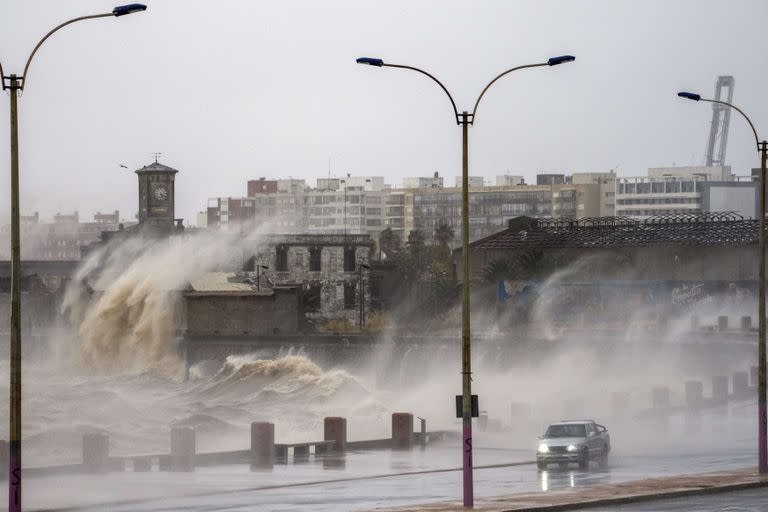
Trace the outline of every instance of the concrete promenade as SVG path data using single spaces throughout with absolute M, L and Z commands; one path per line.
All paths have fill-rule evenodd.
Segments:
M 725 492 L 763 487 L 768 487 L 768 475 L 760 476 L 755 468 L 741 470 L 652 478 L 612 484 L 601 484 L 574 490 L 525 493 L 476 499 L 474 510 L 487 512 L 556 511 L 574 510 L 622 504 Z M 396 512 L 423 511 L 443 512 L 464 510 L 460 501 L 453 501 L 389 508 L 379 508 L 375 510 Z

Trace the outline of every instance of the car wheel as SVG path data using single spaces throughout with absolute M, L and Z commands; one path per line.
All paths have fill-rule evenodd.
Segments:
M 582 458 L 579 460 L 578 467 L 583 470 L 588 468 L 589 464 L 589 453 L 587 449 L 585 449 L 583 453 Z
M 546 470 L 547 468 L 547 463 L 543 461 L 539 460 L 538 462 L 537 460 L 537 468 L 540 470 Z

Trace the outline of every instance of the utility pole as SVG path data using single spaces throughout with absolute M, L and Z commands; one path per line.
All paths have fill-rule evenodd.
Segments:
M 472 113 L 465 111 L 459 113 L 454 100 L 446 87 L 436 78 L 424 70 L 411 66 L 385 63 L 381 58 L 359 57 L 356 63 L 379 67 L 388 67 L 412 70 L 428 77 L 440 86 L 451 102 L 455 121 L 462 128 L 462 259 L 463 263 L 461 348 L 462 358 L 462 392 L 463 408 L 462 412 L 463 428 L 462 458 L 463 462 L 463 503 L 466 508 L 473 508 L 472 420 L 471 412 L 470 303 L 469 260 L 469 204 L 468 181 L 468 126 L 473 125 L 479 103 L 490 86 L 503 76 L 520 69 L 557 65 L 574 61 L 575 57 L 568 55 L 551 58 L 544 62 L 519 66 L 504 71 L 487 84 L 476 100 Z
M 767 414 L 768 410 L 766 398 L 767 389 L 766 374 L 766 269 L 766 239 L 765 228 L 766 206 L 766 163 L 768 159 L 768 140 L 760 141 L 758 134 L 752 122 L 746 113 L 731 103 L 715 99 L 706 99 L 695 93 L 687 92 L 679 92 L 678 96 L 690 100 L 707 102 L 733 109 L 743 116 L 752 130 L 761 162 L 759 182 L 759 209 L 758 256 L 759 261 L 758 270 L 758 322 L 759 326 L 758 335 L 758 467 L 760 474 L 768 474 L 768 427 Z M 721 153 L 724 155 L 724 145 Z
M 118 17 L 146 10 L 146 6 L 141 4 L 130 4 L 115 7 L 111 12 L 75 17 L 56 26 L 40 39 L 28 57 L 21 76 L 11 74 L 6 76 L 0 63 L 0 89 L 10 91 L 10 137 L 11 177 L 10 181 L 11 203 L 11 295 L 10 334 L 10 402 L 9 407 L 8 512 L 21 512 L 22 508 L 22 345 L 21 318 L 21 275 L 20 222 L 18 104 L 19 93 L 24 91 L 28 81 L 30 65 L 37 51 L 52 34 L 69 25 L 81 21 L 109 17 Z

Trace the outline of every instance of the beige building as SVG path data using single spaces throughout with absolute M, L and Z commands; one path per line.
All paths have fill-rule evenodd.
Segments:
M 456 242 L 461 238 L 461 187 L 442 187 L 443 178 L 438 175 L 428 178 L 411 178 L 403 181 L 414 187 L 391 190 L 382 177 L 356 177 L 347 175 L 341 178 L 319 178 L 314 190 L 295 180 L 292 194 L 277 184 L 277 192 L 258 192 L 247 198 L 217 198 L 210 200 L 207 221 L 209 227 L 224 226 L 252 220 L 272 223 L 276 232 L 341 235 L 370 235 L 375 241 L 383 229 L 390 228 L 405 242 L 411 230 L 420 230 L 429 241 L 438 225 L 447 224 L 453 229 Z M 505 176 L 502 183 L 518 183 L 484 187 L 481 177 L 470 178 L 470 239 L 474 240 L 504 229 L 508 220 L 517 216 L 578 218 L 613 215 L 615 172 L 596 173 L 577 173 L 555 184 L 524 185 L 520 176 Z

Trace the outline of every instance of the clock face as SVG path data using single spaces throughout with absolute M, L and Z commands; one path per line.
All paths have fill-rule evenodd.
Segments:
M 168 197 L 168 193 L 166 189 L 163 187 L 158 187 L 154 189 L 153 193 L 154 197 L 158 200 L 164 200 Z

